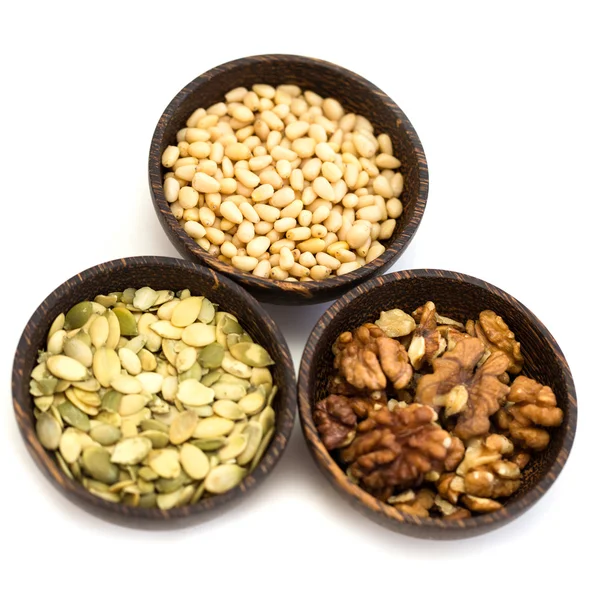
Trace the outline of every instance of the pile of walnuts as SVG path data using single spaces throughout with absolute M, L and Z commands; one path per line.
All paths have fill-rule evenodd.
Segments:
M 347 468 L 347 476 L 371 494 L 405 512 L 421 517 L 463 518 L 500 509 L 502 500 L 517 491 L 521 482 L 521 474 L 533 452 L 543 451 L 551 441 L 547 428 L 560 426 L 563 415 L 550 388 L 522 375 L 523 361 L 519 343 L 502 318 L 490 310 L 481 311 L 478 320 L 463 324 L 438 314 L 434 302 L 428 302 L 410 315 L 399 309 L 382 312 L 378 321 L 342 333 L 333 345 L 335 374 L 329 382 L 327 398 L 317 402 L 314 409 L 314 419 L 324 444 Z

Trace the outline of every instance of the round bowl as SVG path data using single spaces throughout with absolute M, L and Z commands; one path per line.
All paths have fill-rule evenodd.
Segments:
M 488 283 L 460 273 L 434 270 L 409 270 L 375 278 L 351 291 L 332 305 L 316 324 L 309 338 L 302 358 L 299 375 L 298 398 L 302 428 L 311 453 L 321 471 L 338 492 L 360 512 L 385 527 L 411 536 L 430 539 L 452 539 L 470 537 L 492 530 L 511 521 L 533 506 L 552 485 L 563 468 L 572 446 L 576 428 L 577 408 L 574 383 L 565 358 L 554 338 L 532 312 L 510 295 Z M 327 381 L 333 370 L 332 344 L 341 333 L 378 318 L 380 311 L 399 307 L 409 312 L 429 301 L 433 301 L 441 314 L 461 321 L 476 318 L 481 310 L 490 309 L 501 315 L 520 342 L 525 362 L 523 373 L 552 388 L 556 395 L 558 405 L 565 412 L 562 426 L 552 429 L 551 443 L 546 450 L 534 456 L 524 472 L 522 485 L 516 494 L 509 498 L 501 510 L 460 520 L 445 520 L 433 518 L 421 518 L 404 513 L 377 499 L 349 480 L 321 442 L 312 414 L 314 403 L 326 396 Z
M 140 527 L 160 527 L 160 523 L 181 524 L 191 519 L 198 520 L 214 516 L 222 508 L 231 506 L 259 485 L 272 471 L 285 449 L 293 427 L 296 405 L 296 386 L 293 363 L 287 344 L 275 323 L 256 300 L 235 283 L 207 269 L 184 260 L 151 256 L 143 256 L 110 261 L 88 269 L 72 277 L 53 291 L 38 307 L 26 325 L 17 347 L 13 367 L 12 384 L 13 404 L 19 428 L 29 451 L 39 468 L 63 494 L 86 510 L 113 521 Z M 280 389 L 273 403 L 276 414 L 275 434 L 268 449 L 257 466 L 239 485 L 225 494 L 202 499 L 196 504 L 163 511 L 157 508 L 141 508 L 112 503 L 93 495 L 78 483 L 67 478 L 49 452 L 43 448 L 36 435 L 32 398 L 28 390 L 31 372 L 36 363 L 37 352 L 45 343 L 48 330 L 56 317 L 78 302 L 112 290 L 146 286 L 158 289 L 180 290 L 188 287 L 193 294 L 203 295 L 235 315 L 254 339 L 268 350 L 274 360 L 273 381 Z
M 425 208 L 428 192 L 428 174 L 426 158 L 419 138 L 405 114 L 384 92 L 362 77 L 337 65 L 317 59 L 294 55 L 272 54 L 244 58 L 226 63 L 210 70 L 186 85 L 169 104 L 159 120 L 152 139 L 149 157 L 149 180 L 155 210 L 163 228 L 176 249 L 185 257 L 204 264 L 233 279 L 261 300 L 279 304 L 309 304 L 333 300 L 363 281 L 386 270 L 401 256 L 417 230 Z M 380 257 L 351 273 L 317 282 L 292 282 L 271 280 L 248 274 L 222 262 L 201 249 L 193 239 L 187 235 L 172 213 L 163 192 L 163 176 L 165 171 L 160 161 L 164 149 L 175 140 L 177 131 L 184 126 L 187 119 L 196 108 L 208 106 L 223 99 L 225 93 L 237 86 L 251 87 L 254 83 L 281 84 L 293 84 L 339 100 L 345 109 L 365 116 L 371 120 L 377 134 L 385 132 L 391 136 L 396 157 L 402 162 L 401 172 L 404 176 L 404 190 L 401 197 L 404 209 L 392 237 L 383 244 L 388 248 Z

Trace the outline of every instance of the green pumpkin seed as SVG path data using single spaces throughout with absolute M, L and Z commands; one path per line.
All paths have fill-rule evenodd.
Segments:
M 165 433 L 161 431 L 152 430 L 148 430 L 141 433 L 141 437 L 147 438 L 151 441 L 153 449 L 161 449 L 166 447 L 169 443 L 169 436 Z
M 46 363 L 49 372 L 56 377 L 70 382 L 73 381 L 82 381 L 88 378 L 88 373 L 86 368 L 83 364 L 72 358 L 64 355 L 55 355 L 49 357 Z
M 101 386 L 98 381 L 94 378 L 90 378 L 83 381 L 71 382 L 71 385 L 77 389 L 90 392 L 95 392 L 99 391 Z
M 115 446 L 111 459 L 112 463 L 127 465 L 134 465 L 140 463 L 148 454 L 152 448 L 152 444 L 150 440 L 139 435 L 138 437 L 132 437 L 119 441 Z
M 194 379 L 198 382 L 202 376 L 202 369 L 198 363 L 194 362 L 191 367 L 191 368 L 186 371 L 182 373 L 178 376 L 178 381 L 181 382 L 187 379 Z
M 223 370 L 232 375 L 239 378 L 248 379 L 252 376 L 252 368 L 240 361 L 236 359 L 227 351 L 224 355 L 221 366 Z
M 73 480 L 75 479 L 68 465 L 64 459 L 59 452 L 55 452 L 54 454 L 56 459 L 59 466 L 63 472 L 69 479 Z
M 144 420 L 140 422 L 140 426 L 143 431 L 159 431 L 168 434 L 169 432 L 169 426 L 159 421 L 148 419 L 149 420 Z
M 106 308 L 110 308 L 114 306 L 118 300 L 118 296 L 115 294 L 110 294 L 108 295 L 97 295 L 94 300 L 96 302 L 100 304 Z
M 210 439 L 225 436 L 229 434 L 233 428 L 234 424 L 232 420 L 217 416 L 213 416 L 204 419 L 199 422 L 194 431 L 193 437 L 198 438 L 206 438 Z
M 154 493 L 147 493 L 149 494 L 144 494 L 140 496 L 138 506 L 142 508 L 152 508 L 156 507 L 156 501 L 157 495 Z
M 188 406 L 195 407 L 210 404 L 213 400 L 215 395 L 213 390 L 203 385 L 194 379 L 187 379 L 179 384 L 176 397 L 179 401 Z
M 237 334 L 243 334 L 243 329 L 237 320 L 234 316 L 228 313 L 220 313 L 225 315 L 218 321 L 218 325 L 221 331 L 226 335 L 234 333 Z
M 134 316 L 130 310 L 122 306 L 116 306 L 112 311 L 117 318 L 119 323 L 120 331 L 120 336 L 138 336 L 138 330 L 137 323 Z
M 171 493 L 182 488 L 186 484 L 190 482 L 189 476 L 188 478 L 185 473 L 181 473 L 176 477 L 171 479 L 159 478 L 154 482 L 154 486 L 156 489 L 156 491 L 165 494 Z
M 183 490 L 180 489 L 168 494 L 158 494 L 156 497 L 156 503 L 158 507 L 162 510 L 169 510 L 177 505 L 181 497 Z
M 190 499 L 189 504 L 196 504 L 202 497 L 205 489 L 205 485 L 203 481 L 195 490 L 191 498 Z
M 206 375 L 201 378 L 201 383 L 207 387 L 211 387 L 212 385 L 218 381 L 223 373 L 218 370 L 214 370 L 216 371 L 211 371 Z
M 212 322 L 215 316 L 215 305 L 211 301 L 206 298 L 203 298 L 201 307 L 200 312 L 198 316 L 198 320 L 206 324 L 208 324 Z
M 276 395 L 278 390 L 278 386 L 274 385 L 271 390 L 267 398 L 267 406 L 271 406 L 274 399 Z
M 200 351 L 198 357 L 199 362 L 202 367 L 210 369 L 215 369 L 221 366 L 225 353 L 224 347 L 217 343 L 212 343 L 203 347 Z
M 215 342 L 216 340 L 216 330 L 215 326 L 202 323 L 194 323 L 183 329 L 181 338 L 187 345 L 195 347 L 203 347 Z
M 207 452 L 217 450 L 223 447 L 227 442 L 227 438 L 223 437 L 215 437 L 217 438 L 195 439 L 191 440 L 190 443 L 200 449 Z
M 59 380 L 56 385 L 55 390 L 54 389 L 55 394 L 61 393 L 65 391 L 69 388 L 72 383 L 75 383 L 65 380 Z M 40 389 L 38 383 L 38 389 Z
M 63 420 L 67 423 L 75 427 L 81 431 L 86 432 L 90 431 L 90 423 L 88 415 L 86 414 L 69 401 L 66 401 L 58 406 L 58 410 Z
M 157 297 L 153 305 L 155 307 L 162 305 L 170 301 L 174 298 L 174 292 L 170 290 L 158 290 L 157 293 Z
M 194 412 L 187 410 L 186 411 L 178 414 L 171 424 L 169 431 L 169 440 L 174 445 L 179 445 L 188 440 L 194 432 L 198 423 L 198 415 Z
M 261 424 L 257 421 L 250 421 L 244 429 L 244 434 L 247 436 L 248 440 L 246 447 L 242 453 L 237 458 L 237 463 L 243 466 L 251 462 L 255 455 L 260 445 L 263 434 L 263 429 Z
M 275 432 L 274 428 L 271 428 L 263 437 L 255 455 L 252 461 L 250 468 L 251 471 L 255 469 L 258 465 L 268 447 Z
M 149 455 L 148 460 L 148 465 L 162 478 L 172 479 L 180 475 L 181 467 L 179 460 L 179 455 L 178 450 L 167 448 L 160 450 L 152 450 Z
M 106 392 L 102 398 L 102 403 L 101 405 L 103 410 L 114 413 L 118 413 L 119 412 L 121 400 L 123 396 L 122 394 L 114 390 L 110 390 Z
M 217 400 L 213 405 L 213 409 L 215 414 L 224 418 L 232 420 L 239 420 L 245 418 L 245 412 L 239 407 L 237 403 L 230 400 Z
M 125 343 L 124 349 L 130 350 L 132 352 L 137 355 L 141 349 L 145 346 L 147 341 L 147 337 L 145 333 L 140 333 L 140 334 L 132 338 Z M 144 315 L 142 317 L 138 323 L 138 331 L 140 328 L 140 323 Z
M 214 467 L 207 476 L 205 482 L 205 490 L 214 494 L 223 494 L 240 484 L 248 471 L 236 464 L 226 464 Z
M 191 296 L 181 301 L 175 308 L 170 320 L 172 324 L 178 327 L 186 327 L 195 322 L 199 315 L 203 301 L 203 297 L 197 296 Z
M 64 349 L 64 345 L 67 340 L 67 332 L 64 330 L 59 330 L 54 333 L 49 339 L 47 343 L 47 347 L 48 351 L 52 354 L 61 354 Z
M 34 397 L 34 403 L 38 410 L 42 412 L 46 412 L 52 404 L 54 399 L 54 395 L 49 395 L 45 396 Z
M 109 446 L 119 441 L 121 437 L 121 430 L 116 426 L 106 423 L 102 423 L 90 429 L 90 437 L 95 441 L 99 443 L 103 446 Z
M 143 287 L 136 290 L 133 298 L 132 303 L 134 307 L 141 311 L 147 311 L 154 303 L 158 297 L 158 293 L 150 287 Z
M 187 443 L 180 448 L 179 459 L 184 470 L 192 479 L 199 480 L 204 479 L 210 470 L 209 460 L 203 451 L 191 444 Z
M 66 313 L 64 325 L 64 329 L 68 331 L 82 327 L 87 322 L 93 311 L 92 303 L 88 301 L 83 301 L 74 306 Z
M 243 411 L 248 415 L 254 415 L 260 412 L 264 408 L 266 404 L 266 400 L 263 394 L 258 391 L 256 391 L 248 394 L 241 399 L 238 403 L 239 408 Z
M 31 376 L 32 379 L 38 382 L 45 379 L 52 377 L 48 370 L 47 370 L 45 362 L 37 365 L 32 371 Z
M 36 430 L 37 436 L 42 446 L 49 450 L 56 450 L 59 446 L 61 438 L 61 426 L 57 420 L 47 412 L 44 412 L 39 415 L 36 425 Z
M 234 333 L 230 334 L 227 334 L 226 339 L 227 348 L 231 348 L 230 347 L 239 343 L 242 341 L 242 336 L 239 334 Z
M 36 397 L 40 397 L 44 395 L 39 386 L 39 383 L 33 380 L 30 383 L 29 388 L 29 392 L 32 396 Z
M 97 407 L 93 407 L 81 401 L 77 396 L 75 392 L 74 388 L 70 388 L 65 391 L 66 398 L 78 409 L 87 415 L 92 416 L 96 416 L 99 411 Z
M 97 392 L 91 392 L 83 390 L 76 388 L 71 388 L 64 393 L 70 392 L 72 392 L 79 402 L 84 404 L 90 407 L 100 407 L 102 402 L 100 396 Z
M 119 470 L 117 466 L 111 463 L 111 458 L 109 453 L 106 449 L 95 446 L 84 448 L 82 455 L 82 463 L 85 471 L 96 480 L 106 484 L 111 485 L 118 481 L 119 475 Z
M 100 411 L 94 418 L 94 420 L 101 423 L 105 423 L 116 427 L 120 427 L 122 422 L 121 416 L 117 413 L 110 412 L 104 411 Z
M 108 310 L 105 316 L 106 316 L 108 322 L 109 328 L 109 333 L 105 345 L 108 348 L 115 349 L 119 343 L 121 332 L 120 328 L 120 324 L 116 314 L 112 310 Z
M 47 336 L 47 341 L 58 331 L 62 330 L 64 326 L 65 322 L 65 313 L 60 313 L 54 320 L 52 323 Z
M 218 456 L 222 463 L 236 458 L 245 450 L 249 438 L 244 434 L 239 434 L 234 436 L 230 436 L 228 439 L 227 445 L 218 451 Z
M 56 378 L 50 376 L 49 378 L 42 379 L 37 382 L 37 386 L 40 391 L 45 395 L 51 395 L 55 392 L 59 382 Z
M 274 362 L 266 350 L 261 346 L 255 343 L 243 342 L 230 347 L 230 351 L 234 358 L 252 367 L 266 367 L 275 363 Z
M 214 397 L 218 400 L 239 400 L 246 395 L 246 388 L 242 384 L 232 383 L 226 381 L 222 381 L 223 375 L 217 382 L 212 385 L 210 389 L 213 391 Z
M 151 468 L 147 466 L 143 466 L 143 467 L 139 469 L 138 475 L 145 481 L 150 482 L 157 480 L 158 476 Z

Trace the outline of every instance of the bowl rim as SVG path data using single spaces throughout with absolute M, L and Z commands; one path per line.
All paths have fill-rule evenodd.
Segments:
M 309 336 L 301 361 L 298 377 L 298 398 L 299 414 L 302 431 L 314 459 L 319 465 L 329 481 L 342 495 L 366 507 L 368 516 L 379 522 L 382 515 L 398 529 L 419 527 L 429 531 L 432 537 L 441 532 L 448 532 L 448 536 L 456 537 L 474 535 L 477 528 L 493 529 L 517 517 L 537 502 L 552 485 L 562 470 L 567 460 L 573 444 L 577 421 L 577 406 L 576 393 L 572 375 L 565 357 L 557 342 L 542 322 L 524 305 L 508 293 L 485 281 L 456 271 L 428 269 L 414 269 L 390 273 L 370 280 L 348 292 L 331 305 L 315 325 Z M 316 344 L 339 312 L 353 302 L 362 294 L 390 283 L 417 278 L 426 279 L 444 278 L 481 287 L 511 303 L 538 327 L 561 364 L 567 392 L 567 401 L 571 407 L 563 424 L 565 428 L 565 437 L 555 462 L 535 486 L 515 502 L 496 511 L 464 519 L 448 520 L 430 517 L 424 518 L 404 513 L 377 499 L 349 480 L 324 446 L 313 420 L 311 401 L 308 389 L 310 364 L 314 359 L 314 351 Z
M 361 75 L 331 62 L 306 56 L 291 54 L 262 54 L 232 60 L 212 68 L 185 85 L 173 98 L 161 115 L 152 137 L 149 154 L 148 167 L 151 196 L 157 212 L 189 257 L 199 261 L 242 284 L 260 288 L 264 291 L 285 291 L 310 298 L 318 294 L 351 285 L 380 271 L 397 259 L 413 238 L 421 222 L 427 201 L 429 186 L 428 164 L 422 144 L 412 124 L 400 107 L 383 91 Z M 162 183 L 160 141 L 171 118 L 187 97 L 218 74 L 230 72 L 247 65 L 254 65 L 269 61 L 284 61 L 297 64 L 318 66 L 341 78 L 365 86 L 382 99 L 396 115 L 396 126 L 401 127 L 405 130 L 417 158 L 419 179 L 419 187 L 412 216 L 383 254 L 366 265 L 347 274 L 312 282 L 294 282 L 273 280 L 252 275 L 220 261 L 201 248 L 188 236 L 172 213 L 164 195 Z
M 133 522 L 170 521 L 198 517 L 244 497 L 270 474 L 282 456 L 290 439 L 295 420 L 297 387 L 293 362 L 289 348 L 280 329 L 263 307 L 241 286 L 205 267 L 182 259 L 150 255 L 128 257 L 104 262 L 89 268 L 71 277 L 54 289 L 34 311 L 25 326 L 16 348 L 11 380 L 13 407 L 19 430 L 27 448 L 38 467 L 63 494 L 86 509 L 97 509 L 105 515 L 124 516 Z M 30 333 L 41 326 L 58 301 L 85 281 L 96 278 L 100 273 L 115 272 L 124 267 L 178 267 L 202 277 L 206 281 L 214 280 L 214 285 L 226 288 L 231 294 L 241 296 L 247 307 L 247 314 L 266 325 L 280 351 L 283 361 L 282 368 L 283 378 L 278 392 L 282 399 L 281 427 L 275 426 L 275 434 L 267 450 L 254 470 L 246 476 L 239 485 L 224 494 L 201 499 L 196 504 L 168 509 L 133 507 L 107 501 L 90 493 L 78 482 L 70 480 L 58 465 L 51 452 L 42 447 L 35 434 L 35 420 L 33 416 L 33 404 L 30 394 L 24 391 L 23 380 L 31 372 L 25 364 L 25 355 L 31 351 L 29 341 Z

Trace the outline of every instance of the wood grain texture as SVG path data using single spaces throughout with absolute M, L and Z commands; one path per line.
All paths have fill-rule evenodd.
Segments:
M 171 527 L 214 517 L 224 507 L 230 507 L 243 498 L 267 477 L 276 465 L 285 449 L 293 428 L 296 406 L 296 391 L 295 370 L 287 344 L 276 324 L 256 300 L 235 283 L 210 270 L 184 260 L 149 256 L 121 259 L 101 264 L 76 275 L 54 290 L 38 307 L 25 327 L 17 348 L 13 365 L 12 384 L 13 405 L 19 428 L 28 449 L 36 464 L 62 493 L 88 511 L 121 524 L 144 528 Z M 254 339 L 268 350 L 274 360 L 273 378 L 279 389 L 273 405 L 276 412 L 276 432 L 267 451 L 254 471 L 245 478 L 241 485 L 222 495 L 203 499 L 194 505 L 163 511 L 159 509 L 136 508 L 108 502 L 91 494 L 78 483 L 67 478 L 58 466 L 52 455 L 43 448 L 36 437 L 32 398 L 29 392 L 30 373 L 36 364 L 37 352 L 45 345 L 47 333 L 55 317 L 80 301 L 93 298 L 98 294 L 146 285 L 158 289 L 170 289 L 174 291 L 189 288 L 193 294 L 204 295 L 223 309 L 233 313 Z
M 510 295 L 488 283 L 460 273 L 432 270 L 413 270 L 394 273 L 373 279 L 357 287 L 334 303 L 319 320 L 309 338 L 301 362 L 298 385 L 299 412 L 303 431 L 310 450 L 319 468 L 342 496 L 363 514 L 380 524 L 407 535 L 432 539 L 453 539 L 474 536 L 494 529 L 513 520 L 535 504 L 554 482 L 564 466 L 573 443 L 577 419 L 577 405 L 574 383 L 565 357 L 551 334 L 532 312 Z M 463 321 L 476 318 L 481 310 L 491 309 L 503 317 L 520 342 L 525 364 L 523 373 L 552 388 L 565 416 L 561 427 L 552 429 L 551 443 L 545 451 L 536 455 L 524 472 L 522 487 L 507 501 L 504 508 L 495 512 L 457 521 L 417 517 L 402 513 L 391 506 L 379 501 L 350 481 L 322 444 L 312 417 L 313 404 L 326 396 L 326 386 L 333 369 L 332 344 L 342 332 L 378 318 L 380 311 L 399 307 L 408 312 L 432 299 L 441 314 Z
M 165 232 L 178 251 L 187 258 L 205 264 L 236 281 L 262 301 L 281 304 L 306 304 L 331 301 L 363 281 L 386 270 L 401 256 L 416 232 L 424 212 L 428 194 L 428 174 L 427 163 L 421 143 L 412 125 L 404 113 L 384 92 L 362 77 L 337 65 L 313 58 L 291 55 L 272 54 L 244 58 L 223 64 L 203 74 L 187 85 L 178 93 L 165 110 L 158 123 L 152 139 L 149 157 L 149 182 L 155 210 Z M 338 99 L 346 110 L 364 115 L 371 120 L 377 134 L 384 132 L 390 134 L 396 156 L 401 160 L 405 184 L 402 196 L 404 210 L 392 238 L 384 243 L 387 249 L 381 256 L 364 267 L 349 274 L 317 282 L 281 282 L 257 277 L 240 271 L 216 259 L 200 248 L 184 231 L 172 214 L 163 192 L 163 177 L 165 170 L 161 164 L 161 157 L 166 146 L 174 142 L 177 132 L 196 108 L 208 106 L 223 99 L 225 93 L 237 86 L 249 87 L 258 82 L 275 85 L 289 83 Z

